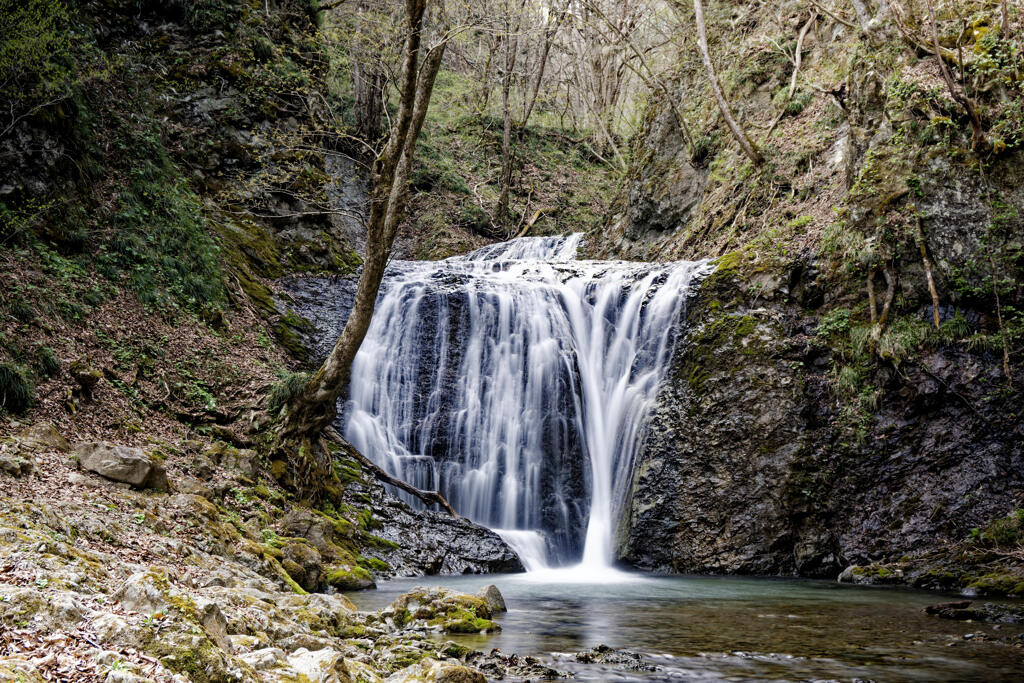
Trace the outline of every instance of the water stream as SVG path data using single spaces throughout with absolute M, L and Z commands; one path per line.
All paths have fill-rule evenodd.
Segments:
M 573 581 L 570 572 L 558 569 L 560 580 L 553 583 L 546 571 L 514 575 L 413 578 L 380 583 L 377 591 L 348 594 L 361 609 L 380 609 L 418 584 L 440 585 L 471 593 L 492 582 L 498 586 L 510 609 L 496 618 L 504 630 L 494 635 L 438 636 L 476 649 L 537 656 L 550 665 L 577 673 L 576 680 L 609 681 L 873 681 L 889 683 L 932 681 L 985 682 L 1020 681 L 1024 665 L 1024 626 L 945 621 L 922 613 L 923 606 L 952 598 L 935 593 L 887 588 L 854 587 L 818 580 L 700 577 L 660 577 L 621 573 L 614 582 Z M 643 652 L 656 671 L 626 671 L 585 665 L 560 653 L 574 653 L 601 645 Z
M 707 267 L 702 263 L 650 264 L 575 260 L 580 234 L 567 237 L 517 239 L 439 262 L 394 262 L 389 269 L 370 329 L 353 366 L 350 399 L 344 411 L 346 438 L 381 466 L 419 488 L 439 489 L 461 515 L 498 530 L 533 568 L 576 562 L 595 569 L 611 566 L 613 534 L 640 434 L 670 352 L 690 282 Z

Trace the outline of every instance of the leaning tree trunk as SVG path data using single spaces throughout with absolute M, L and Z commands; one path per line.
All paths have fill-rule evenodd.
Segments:
M 703 63 L 711 86 L 712 91 L 721 113 L 734 137 L 743 151 L 755 165 L 762 163 L 762 157 L 758 149 L 749 139 L 744 131 L 735 119 L 719 83 L 710 54 L 706 33 L 703 6 L 701 0 L 693 0 L 699 46 L 701 51 Z
M 298 487 L 313 491 L 331 475 L 331 463 L 318 448 L 319 434 L 335 420 L 338 401 L 347 393 L 352 363 L 369 328 L 377 295 L 404 210 L 416 140 L 423 125 L 433 86 L 446 46 L 446 39 L 430 50 L 420 66 L 419 61 L 422 21 L 426 0 L 406 0 L 408 31 L 398 112 L 385 147 L 374 164 L 370 213 L 367 224 L 366 254 L 351 313 L 329 356 L 288 405 L 276 431 L 276 449 L 284 454 L 292 464 L 292 478 Z

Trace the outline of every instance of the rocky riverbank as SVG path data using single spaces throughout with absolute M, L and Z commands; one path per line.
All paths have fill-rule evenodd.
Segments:
M 91 441 L 72 446 L 50 425 L 35 425 L 0 444 L 0 680 L 181 681 L 334 681 L 419 680 L 484 681 L 476 666 L 536 676 L 536 664 L 513 658 L 486 658 L 438 637 L 446 633 L 488 632 L 501 628 L 491 619 L 502 606 L 500 595 L 467 596 L 444 591 L 415 591 L 379 613 L 360 612 L 338 591 L 367 587 L 380 575 L 520 570 L 519 561 L 496 535 L 467 521 L 413 512 L 373 484 L 349 485 L 348 496 L 372 503 L 353 526 L 341 513 L 330 514 L 294 503 L 264 475 L 253 452 L 218 443 L 181 461 L 172 445 L 147 450 Z M 199 444 L 183 444 L 185 451 L 198 449 Z

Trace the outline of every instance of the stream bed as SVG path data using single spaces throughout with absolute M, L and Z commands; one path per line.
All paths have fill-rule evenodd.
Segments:
M 924 606 L 953 598 L 936 593 L 898 589 L 843 586 L 830 581 L 718 577 L 652 577 L 609 570 L 595 576 L 571 568 L 522 574 L 400 579 L 380 583 L 378 590 L 349 594 L 360 609 L 375 610 L 387 606 L 395 597 L 418 586 L 440 586 L 470 593 L 493 582 L 501 590 L 510 611 L 496 617 L 504 630 L 494 635 L 444 636 L 473 648 L 536 656 L 557 669 L 576 671 L 578 679 L 627 681 L 690 680 L 746 680 L 1001 681 L 1024 681 L 1024 626 L 987 624 L 944 620 L 922 613 Z M 658 670 L 641 672 L 581 664 L 568 655 L 600 645 L 640 652 Z

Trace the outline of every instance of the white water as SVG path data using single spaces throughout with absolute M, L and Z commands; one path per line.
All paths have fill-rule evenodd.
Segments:
M 440 262 L 396 262 L 391 265 L 366 338 L 354 363 L 345 426 L 345 437 L 382 467 L 418 487 L 441 490 L 459 513 L 508 535 L 505 540 L 537 569 L 547 563 L 543 533 L 561 559 L 579 559 L 581 538 L 583 567 L 610 567 L 613 557 L 613 532 L 628 484 L 634 453 L 668 358 L 687 289 L 703 263 L 646 264 L 573 260 L 581 236 L 564 238 L 521 238 Z
M 528 572 L 536 572 L 548 568 L 546 542 L 542 534 L 535 530 L 501 529 L 493 529 L 519 557 Z

